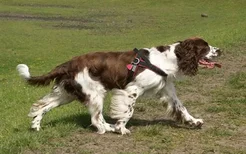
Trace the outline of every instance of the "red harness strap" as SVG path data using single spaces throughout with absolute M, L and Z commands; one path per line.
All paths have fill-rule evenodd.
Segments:
M 128 73 L 128 82 L 130 82 L 133 78 L 135 75 L 137 71 L 138 67 L 146 68 L 152 71 L 161 76 L 165 77 L 168 75 L 165 72 L 158 67 L 152 64 L 151 63 L 148 58 L 144 55 L 144 50 L 142 49 L 139 50 L 135 48 L 133 51 L 136 53 L 136 58 L 135 56 L 134 60 L 131 62 L 132 63 L 127 65 L 127 69 L 129 70 Z

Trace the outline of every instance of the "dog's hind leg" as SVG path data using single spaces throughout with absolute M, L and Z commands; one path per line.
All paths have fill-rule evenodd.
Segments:
M 96 127 L 98 129 L 98 133 L 100 134 L 104 134 L 107 131 L 114 131 L 114 129 L 110 124 L 106 123 L 102 113 L 103 111 L 103 104 L 104 98 L 107 92 L 104 87 L 99 81 L 93 80 L 89 74 L 88 70 L 86 67 L 84 70 L 76 75 L 75 80 L 81 87 L 81 91 L 85 96 L 85 103 L 88 107 L 89 111 L 91 115 L 91 121 L 92 125 Z
M 92 125 L 96 127 L 98 129 L 97 133 L 99 134 L 103 134 L 107 131 L 113 131 L 115 130 L 113 126 L 107 123 L 104 118 L 102 113 L 103 111 L 103 98 L 99 96 L 94 97 L 89 96 L 90 98 L 89 97 L 88 108 L 91 115 L 91 121 Z
M 66 104 L 71 102 L 75 99 L 74 96 L 71 95 L 67 93 L 65 89 L 61 86 L 57 85 L 58 86 L 54 86 L 52 92 L 48 94 L 42 98 L 37 101 L 37 103 L 34 103 L 31 108 L 29 113 L 28 116 L 33 118 L 31 128 L 36 129 L 38 132 L 40 129 L 40 124 L 43 117 L 45 113 L 46 113 L 52 109 L 61 105 Z

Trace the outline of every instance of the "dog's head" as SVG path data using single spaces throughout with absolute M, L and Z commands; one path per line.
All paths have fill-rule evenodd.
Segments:
M 222 66 L 215 61 L 214 60 L 215 58 L 220 56 L 222 52 L 221 51 L 219 48 L 211 46 L 212 45 L 209 45 L 210 49 L 208 53 L 203 58 L 199 60 L 199 64 L 201 67 L 208 68 L 214 68 L 215 66 L 220 67 Z
M 214 68 L 212 67 L 216 66 L 220 67 L 220 65 L 215 62 L 212 61 L 213 58 L 216 57 L 220 56 L 221 52 L 219 48 L 213 47 L 209 45 L 206 41 L 200 38 L 196 37 L 192 38 L 190 38 L 183 41 L 180 41 L 178 45 L 177 45 L 175 49 L 175 53 L 178 59 L 178 64 L 179 70 L 185 74 L 186 75 L 195 75 L 197 72 L 199 64 L 209 68 Z

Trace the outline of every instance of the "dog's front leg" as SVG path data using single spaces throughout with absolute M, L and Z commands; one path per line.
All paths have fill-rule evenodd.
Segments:
M 134 111 L 134 107 L 136 100 L 139 95 L 138 90 L 136 87 L 128 87 L 128 88 L 124 90 L 116 89 L 112 91 L 114 93 L 112 93 L 113 95 L 111 100 L 111 104 L 110 109 L 111 107 L 110 114 L 111 118 L 115 119 L 119 119 L 118 120 L 115 125 L 115 131 L 121 133 L 122 135 L 124 134 L 128 134 L 131 132 L 125 127 L 127 123 L 132 116 Z
M 201 127 L 203 124 L 203 120 L 201 119 L 197 119 L 190 115 L 187 110 L 183 105 L 181 101 L 178 98 L 176 94 L 176 91 L 173 83 L 171 82 L 167 82 L 167 85 L 165 87 L 166 93 L 168 96 L 168 100 L 167 98 L 168 104 L 167 111 L 169 114 L 170 115 L 174 117 L 177 121 L 181 121 L 188 124 L 192 126 L 199 127 Z

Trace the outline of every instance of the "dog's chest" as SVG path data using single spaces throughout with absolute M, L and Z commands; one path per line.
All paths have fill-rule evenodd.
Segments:
M 148 97 L 146 98 L 150 97 L 153 97 L 154 96 L 162 90 L 163 90 L 163 89 L 165 85 L 165 81 L 163 80 L 161 81 L 160 82 L 155 84 L 155 85 L 148 89 L 146 88 L 144 92 L 143 93 L 143 97 Z

